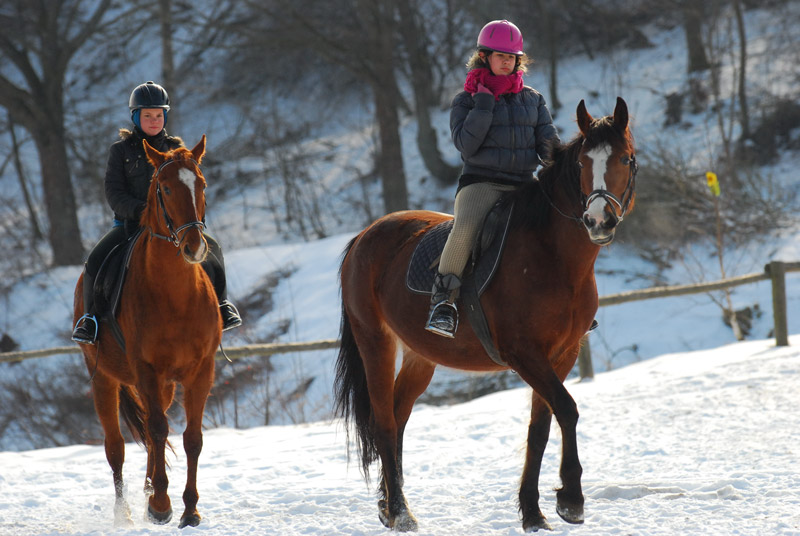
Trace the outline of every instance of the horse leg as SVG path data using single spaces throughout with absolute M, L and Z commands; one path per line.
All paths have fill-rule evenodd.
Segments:
M 106 456 L 112 471 L 115 493 L 115 504 L 114 508 L 115 524 L 120 525 L 128 525 L 132 524 L 130 508 L 124 496 L 124 484 L 122 472 L 125 454 L 125 443 L 119 426 L 119 384 L 98 371 L 93 381 L 94 402 L 96 411 L 104 432 L 104 444 Z
M 120 430 L 119 417 L 119 383 L 97 370 L 92 385 L 95 409 L 104 432 L 104 442 L 106 457 L 112 471 L 115 493 L 115 504 L 114 508 L 115 524 L 120 525 L 128 525 L 132 524 L 130 508 L 124 496 L 124 486 L 122 472 L 125 454 L 125 442 Z
M 145 410 L 145 417 L 148 454 L 148 470 L 150 474 L 153 492 L 148 498 L 148 516 L 151 521 L 158 524 L 166 524 L 172 519 L 172 510 L 170 500 L 167 494 L 168 482 L 166 471 L 165 449 L 169 431 L 168 421 L 162 404 L 163 380 L 148 364 L 143 363 L 138 369 L 138 379 L 137 388 Z
M 181 517 L 179 528 L 183 528 L 187 526 L 196 526 L 200 523 L 201 517 L 196 508 L 199 496 L 196 485 L 198 461 L 203 442 L 202 433 L 202 423 L 205 403 L 213 382 L 214 364 L 212 356 L 206 360 L 207 365 L 203 369 L 190 383 L 184 383 L 184 405 L 187 422 L 183 438 L 184 449 L 187 457 L 187 476 L 183 499 L 185 506 L 185 510 Z
M 575 402 L 552 367 L 548 367 L 534 373 L 522 367 L 517 371 L 547 405 L 556 418 L 562 433 L 562 457 L 560 471 L 562 486 L 557 492 L 557 513 L 567 522 L 577 524 L 584 523 L 584 499 L 581 488 L 582 468 L 579 461 L 577 446 L 576 428 L 579 415 Z M 541 462 L 541 455 L 537 454 L 538 449 L 544 450 L 542 443 L 543 431 L 529 432 L 529 448 L 531 448 L 530 438 L 533 434 L 534 446 L 533 457 L 538 457 L 539 461 L 531 466 L 529 477 Z M 522 503 L 523 513 L 527 510 L 531 516 L 531 523 L 535 523 L 538 518 L 529 503 Z M 520 500 L 530 500 L 530 482 L 523 481 L 526 488 L 524 498 L 521 487 Z M 538 422 L 531 421 L 533 427 L 544 423 L 545 417 L 541 416 L 541 412 L 536 418 Z
M 395 381 L 394 394 L 394 411 L 397 428 L 397 458 L 400 486 L 404 486 L 404 480 L 402 467 L 404 431 L 415 402 L 427 388 L 433 376 L 436 365 L 407 348 L 403 356 L 403 363 Z
M 143 489 L 145 495 L 148 499 L 154 492 L 152 481 L 155 469 L 155 457 L 152 442 L 148 441 L 146 446 L 147 454 L 147 464 L 145 480 Z M 174 398 L 175 386 L 174 382 L 165 382 L 161 393 L 160 406 L 166 411 L 171 405 Z M 168 440 L 164 445 L 169 445 Z
M 519 506 L 522 517 L 523 527 L 526 531 L 536 531 L 540 529 L 551 530 L 551 527 L 542 513 L 539 506 L 539 494 L 538 485 L 542 459 L 549 437 L 552 413 L 542 398 L 534 392 L 532 401 L 531 418 L 528 431 L 526 459 L 522 477 L 519 495 Z
M 354 322 L 353 326 L 359 350 L 364 358 L 364 369 L 373 417 L 372 432 L 375 448 L 381 461 L 382 476 L 379 491 L 379 518 L 386 527 L 401 532 L 417 530 L 418 523 L 410 511 L 402 490 L 402 480 L 397 452 L 398 432 L 395 417 L 393 399 L 396 344 L 391 335 L 379 327 L 360 328 Z M 359 338 L 357 333 L 370 333 L 374 337 L 366 338 Z

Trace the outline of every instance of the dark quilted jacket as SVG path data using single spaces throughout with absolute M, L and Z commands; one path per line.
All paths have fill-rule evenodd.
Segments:
M 518 93 L 503 94 L 496 102 L 493 94 L 477 93 L 474 97 L 464 90 L 454 98 L 451 109 L 450 122 L 451 133 L 455 146 L 460 152 L 464 163 L 462 176 L 479 177 L 486 180 L 512 184 L 530 181 L 536 168 L 549 156 L 548 144 L 551 139 L 558 140 L 558 135 L 543 96 L 535 90 L 526 86 Z
M 144 208 L 150 183 L 154 169 L 147 160 L 142 142 L 146 138 L 149 144 L 163 153 L 184 145 L 180 138 L 166 135 L 165 130 L 156 136 L 146 137 L 138 128 L 132 132 L 126 129 L 120 129 L 120 140 L 111 145 L 105 176 L 105 190 L 106 198 L 117 220 L 131 220 L 137 222 Z

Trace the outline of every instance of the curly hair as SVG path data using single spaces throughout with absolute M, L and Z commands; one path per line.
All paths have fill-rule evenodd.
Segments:
M 478 68 L 489 68 L 488 60 L 481 56 L 482 52 L 486 58 L 494 52 L 488 49 L 477 49 L 465 65 L 470 70 Z M 528 57 L 526 53 L 521 55 L 517 56 L 516 66 L 513 72 L 521 71 L 522 73 L 526 73 L 528 65 L 532 64 L 533 60 Z

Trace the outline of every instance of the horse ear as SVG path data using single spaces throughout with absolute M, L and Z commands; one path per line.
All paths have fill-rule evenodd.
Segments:
M 198 143 L 191 151 L 193 155 L 195 161 L 200 164 L 205 153 L 206 137 L 204 133 L 202 137 Z
M 143 140 L 143 145 L 147 158 L 156 169 L 166 160 L 166 154 L 159 151 L 151 146 L 147 141 L 148 140 Z
M 584 100 L 582 99 L 579 104 L 577 108 L 577 123 L 580 130 L 584 137 L 587 137 L 590 131 L 591 123 L 593 120 L 592 116 L 587 111 Z
M 629 118 L 628 110 L 626 102 L 619 96 L 617 98 L 616 105 L 613 117 L 614 124 L 618 126 L 621 130 L 625 130 L 628 124 Z

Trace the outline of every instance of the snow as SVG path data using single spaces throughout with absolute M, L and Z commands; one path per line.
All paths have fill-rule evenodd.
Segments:
M 551 534 L 636 535 L 714 534 L 727 535 L 800 535 L 800 469 L 796 463 L 800 450 L 796 407 L 800 383 L 800 336 L 793 336 L 790 347 L 775 347 L 772 341 L 759 340 L 728 345 L 715 349 L 666 355 L 595 376 L 594 381 L 566 384 L 579 407 L 578 441 L 583 467 L 586 521 L 583 526 L 569 526 L 555 515 L 555 487 L 559 485 L 560 435 L 555 423 L 543 462 L 540 506 L 554 527 Z M 219 429 L 206 431 L 198 476 L 200 526 L 179 531 L 184 535 L 273 534 L 283 536 L 330 534 L 379 535 L 388 533 L 378 521 L 374 485 L 366 487 L 354 462 L 347 467 L 344 430 L 339 422 L 321 421 L 302 425 L 261 427 L 244 430 Z M 517 512 L 517 494 L 522 465 L 531 390 L 520 387 L 449 407 L 416 407 L 405 434 L 405 490 L 410 507 L 420 522 L 419 536 L 476 534 L 509 536 L 523 533 Z M 185 478 L 185 460 L 179 435 L 170 437 L 178 453 L 171 457 L 171 495 L 176 518 L 169 526 L 155 526 L 144 520 L 143 482 L 146 459 L 142 448 L 128 444 L 125 472 L 134 525 L 127 528 L 113 526 L 114 489 L 102 446 L 77 446 L 0 454 L 0 533 L 19 535 L 114 535 L 175 534 L 182 507 L 180 497 Z
M 774 347 L 769 281 L 735 288 L 732 295 L 735 308 L 759 306 L 748 341 L 736 343 L 710 296 L 704 294 L 644 301 L 600 308 L 597 315 L 601 327 L 590 337 L 596 378 L 588 382 L 566 382 L 581 411 L 578 433 L 586 501 L 586 525 L 570 527 L 554 514 L 560 443 L 555 425 L 543 463 L 540 504 L 557 534 L 673 535 L 678 534 L 800 535 L 800 473 L 796 463 L 800 446 L 796 407 L 800 378 L 800 276 L 786 276 L 790 348 Z M 143 520 L 144 451 L 129 444 L 125 471 L 134 524 L 131 528 L 113 527 L 113 484 L 102 447 L 83 445 L 0 454 L 0 535 L 134 535 L 167 533 L 196 534 L 387 534 L 377 518 L 375 482 L 365 487 L 355 462 L 347 466 L 343 425 L 330 419 L 334 350 L 275 356 L 274 383 L 310 375 L 315 378 L 299 416 L 275 416 L 271 427 L 207 429 L 199 472 L 201 526 L 177 530 L 186 465 L 178 429 L 172 438 L 177 454 L 171 457 L 171 490 L 176 520 L 162 528 Z M 277 272 L 283 275 L 273 290 L 273 309 L 223 336 L 227 347 L 258 342 L 278 324 L 290 321 L 281 343 L 337 338 L 340 314 L 337 276 L 341 251 L 359 228 L 363 213 L 341 203 L 343 183 L 369 168 L 374 131 L 369 127 L 312 142 L 322 157 L 309 164 L 309 173 L 322 186 L 323 216 L 341 212 L 328 228 L 333 236 L 305 243 L 281 243 L 267 206 L 264 184 L 210 204 L 209 230 L 224 244 L 230 296 L 237 303 L 250 296 Z M 450 407 L 416 406 L 407 429 L 404 456 L 407 498 L 424 535 L 521 535 L 515 497 L 523 464 L 530 389 L 521 387 Z M 692 162 L 712 161 L 717 148 L 711 116 L 684 115 L 693 128 L 663 130 L 663 96 L 685 85 L 682 36 L 678 28 L 647 31 L 655 48 L 565 61 L 559 71 L 563 109 L 555 119 L 564 140 L 575 134 L 573 107 L 583 98 L 594 116 L 610 112 L 617 94 L 627 100 L 640 153 L 664 145 L 681 145 Z M 68 345 L 74 285 L 82 267 L 75 266 L 31 275 L 6 293 L 2 325 L 26 350 Z M 603 251 L 596 266 L 600 296 L 648 286 L 649 265 L 617 242 Z M 800 261 L 800 233 L 795 229 L 725 255 L 730 275 L 759 272 L 769 260 Z M 401 131 L 412 207 L 451 211 L 454 187 L 436 191 L 415 152 L 414 123 L 406 120 Z M 679 264 L 659 275 L 673 284 L 719 279 L 717 261 L 697 246 L 695 266 Z M 760 83 L 777 91 L 788 84 L 787 56 L 754 55 L 751 66 Z M 748 19 L 748 35 L 760 40 L 773 24 L 768 11 L 758 11 Z M 798 156 L 789 154 L 773 167 L 774 176 L 791 183 Z M 437 114 L 444 157 L 458 160 L 447 137 L 447 111 Z M 31 361 L 30 366 L 59 368 L 72 355 Z M 536 67 L 525 80 L 536 88 L 545 89 L 546 72 Z M 240 424 L 250 427 L 262 418 L 240 407 Z M 459 374 L 439 369 L 430 388 Z M 25 367 L 4 367 L 1 373 L 25 379 Z M 189 127 L 182 137 L 190 142 L 206 129 Z M 376 184 L 370 184 L 373 212 L 380 211 Z M 266 170 L 262 162 L 235 165 Z

